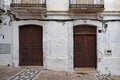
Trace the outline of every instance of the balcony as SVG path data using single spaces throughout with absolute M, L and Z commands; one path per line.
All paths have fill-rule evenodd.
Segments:
M 4 0 L 0 0 L 0 14 L 4 12 Z
M 69 7 L 69 11 L 75 14 L 79 14 L 92 13 L 96 13 L 104 11 L 104 0 L 70 0 L 69 2 L 70 6 Z
M 12 0 L 10 5 L 10 9 L 17 17 L 26 19 L 31 18 L 32 19 L 41 18 L 41 14 L 45 14 L 44 13 L 46 10 L 46 0 Z

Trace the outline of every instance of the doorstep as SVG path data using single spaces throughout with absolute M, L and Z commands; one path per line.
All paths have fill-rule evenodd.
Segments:
M 80 74 L 86 74 L 93 73 L 97 73 L 97 70 L 94 68 L 75 68 L 75 73 Z

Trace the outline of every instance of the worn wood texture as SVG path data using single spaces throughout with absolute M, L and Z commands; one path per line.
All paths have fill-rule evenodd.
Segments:
M 20 26 L 19 34 L 20 38 L 19 40 L 20 54 L 20 66 L 42 66 L 43 64 L 43 58 L 42 43 L 42 28 L 41 26 L 31 25 L 27 25 L 23 26 Z
M 74 67 L 95 67 L 96 69 L 96 59 L 97 61 L 96 52 L 96 27 L 87 25 L 77 25 L 79 26 L 75 26 L 74 29 Z

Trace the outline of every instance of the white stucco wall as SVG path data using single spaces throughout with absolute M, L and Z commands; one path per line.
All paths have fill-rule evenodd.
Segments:
M 64 22 L 48 21 L 50 22 L 45 22 L 44 27 L 46 28 L 44 28 L 45 30 L 44 37 L 45 35 L 44 40 L 44 45 L 45 43 L 44 50 L 45 48 L 44 52 L 45 50 L 44 54 L 46 55 L 45 67 L 48 69 L 57 70 L 72 71 L 73 71 L 73 61 L 72 59 L 73 55 L 72 40 L 71 42 L 72 38 L 72 33 L 71 28 L 72 28 L 71 24 L 73 23 L 69 22 Z M 70 45 L 72 46 L 69 46 Z
M 69 0 L 47 0 L 47 11 L 68 11 L 69 5 Z
M 119 65 L 120 61 L 120 49 L 119 51 L 120 47 L 120 39 L 119 34 L 120 36 L 120 21 L 114 21 L 116 22 L 109 21 L 111 22 L 107 22 L 108 26 L 106 33 L 100 34 L 101 35 L 99 44 L 100 44 L 99 47 L 101 49 L 102 57 L 101 61 L 98 63 L 98 70 L 103 74 L 119 75 L 120 75 L 120 63 Z M 108 20 L 115 19 L 120 19 L 120 16 L 104 16 L 104 19 Z M 111 54 L 106 55 L 108 54 L 106 54 L 106 50 L 110 50 L 112 51 Z
M 104 0 L 105 10 L 106 11 L 120 11 L 120 0 Z
M 10 44 L 12 46 L 11 44 L 12 40 L 11 41 L 12 33 L 12 29 L 10 25 L 9 24 L 10 19 L 7 15 L 4 15 L 0 16 L 1 20 L 2 18 L 3 23 L 0 24 L 0 34 L 1 35 L 1 34 L 4 35 L 4 39 L 3 40 L 3 36 L 1 36 L 0 37 L 0 43 L 4 44 L 2 43 L 6 44 Z M 6 65 L 6 67 L 9 63 L 11 66 L 12 60 L 11 54 L 12 56 L 11 52 L 7 54 L 0 54 L 0 65 Z M 12 50 L 11 49 L 11 51 L 12 51 Z

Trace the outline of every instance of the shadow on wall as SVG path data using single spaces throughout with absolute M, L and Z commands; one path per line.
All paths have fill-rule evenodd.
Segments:
M 0 23 L 1 25 L 2 21 L 0 18 Z

